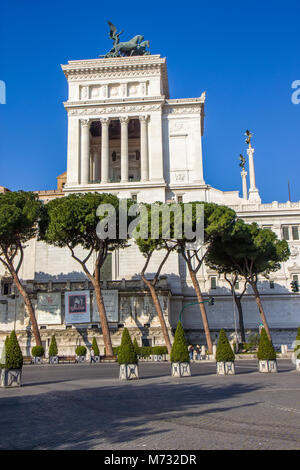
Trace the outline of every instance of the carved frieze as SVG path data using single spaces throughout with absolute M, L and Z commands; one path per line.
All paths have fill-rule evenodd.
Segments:
M 68 114 L 72 116 L 80 116 L 95 115 L 112 114 L 133 113 L 139 113 L 155 111 L 160 111 L 162 104 L 154 104 L 152 105 L 134 105 L 110 106 L 94 108 L 86 108 L 82 109 L 78 108 L 69 109 Z

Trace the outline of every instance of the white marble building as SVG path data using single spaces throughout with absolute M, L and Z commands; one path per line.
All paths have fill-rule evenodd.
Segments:
M 255 181 L 254 148 L 248 148 L 250 185 L 247 189 L 247 172 L 242 171 L 242 196 L 239 191 L 220 191 L 205 182 L 203 172 L 202 138 L 204 131 L 205 91 L 197 98 L 170 99 L 166 59 L 156 55 L 141 56 L 71 61 L 61 66 L 69 84 L 68 100 L 64 103 L 68 120 L 68 147 L 66 181 L 62 190 L 38 193 L 44 201 L 73 192 L 95 191 L 112 193 L 121 198 L 130 197 L 140 202 L 169 201 L 208 201 L 230 206 L 247 222 L 255 221 L 261 226 L 271 228 L 279 237 L 288 239 L 292 256 L 269 280 L 262 278 L 259 287 L 275 345 L 286 344 L 290 346 L 295 337 L 296 328 L 300 325 L 300 294 L 291 294 L 291 280 L 300 280 L 299 230 L 300 226 L 300 202 L 262 204 Z M 116 328 L 118 323 L 126 324 L 146 344 L 148 338 L 154 345 L 161 342 L 159 327 L 146 289 L 137 282 L 144 260 L 134 244 L 129 248 L 115 253 L 108 259 L 106 280 L 123 282 L 123 293 L 119 292 L 119 310 L 111 326 L 115 334 L 112 340 L 118 345 L 120 338 Z M 39 291 L 63 291 L 75 288 L 88 288 L 79 266 L 66 251 L 32 240 L 26 249 L 22 277 L 32 291 L 35 300 Z M 161 291 L 165 314 L 171 327 L 175 327 L 182 306 L 196 299 L 184 262 L 176 254 L 167 261 L 163 274 L 168 276 Z M 214 338 L 222 326 L 234 332 L 236 313 L 226 281 L 204 267 L 198 274 L 203 292 L 215 297 L 215 306 L 207 307 L 208 319 Z M 10 281 L 1 270 L 2 280 L 0 303 L 0 331 L 4 334 L 13 328 L 25 333 L 27 322 L 22 305 L 18 299 L 10 296 Z M 185 310 L 183 324 L 192 342 L 203 343 L 203 334 L 199 308 L 195 306 Z M 257 331 L 261 319 L 250 287 L 242 300 L 246 330 Z M 59 321 L 41 324 L 43 337 L 47 344 L 53 330 L 60 331 L 61 343 L 71 335 L 71 325 L 66 326 L 64 320 L 64 306 L 62 301 Z M 149 273 L 155 272 L 161 254 L 156 254 L 149 268 Z M 89 337 L 93 322 L 80 325 Z M 80 337 L 73 332 L 78 343 Z M 150 328 L 143 326 L 150 323 Z

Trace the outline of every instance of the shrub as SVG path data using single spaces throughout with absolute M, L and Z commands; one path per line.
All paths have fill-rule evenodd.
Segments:
M 49 348 L 49 355 L 50 357 L 55 356 L 57 356 L 58 352 L 58 350 L 55 335 L 52 335 L 52 336 Z
M 33 357 L 42 357 L 44 354 L 44 350 L 43 346 L 37 345 L 38 346 L 34 346 L 31 351 Z
M 21 350 L 14 330 L 13 330 L 10 335 L 9 339 L 6 343 L 6 353 L 5 368 L 10 369 L 18 369 L 22 368 L 23 364 L 23 358 Z
M 231 347 L 223 327 L 220 331 L 220 332 L 217 345 L 216 356 L 216 361 L 219 362 L 233 362 L 235 359 L 235 355 Z
M 4 344 L 3 347 L 1 355 L 0 364 L 0 368 L 5 368 L 6 358 L 6 352 L 9 339 L 9 336 L 7 336 Z
M 190 362 L 187 343 L 185 337 L 183 328 L 181 323 L 179 320 L 176 330 L 174 340 L 172 347 L 170 359 L 171 359 L 171 362 Z
M 113 354 L 116 356 L 118 356 L 119 347 L 121 346 L 116 346 L 118 347 L 113 347 Z
M 156 346 L 152 348 L 152 353 L 155 355 L 163 355 L 168 354 L 168 351 L 166 346 Z
M 122 335 L 121 345 L 120 346 L 118 350 L 118 363 L 121 364 L 135 364 L 138 362 L 136 353 L 127 328 L 124 328 Z
M 143 358 L 148 357 L 152 355 L 152 347 L 148 346 L 143 346 L 139 348 L 140 352 L 139 351 L 139 356 L 141 356 Z
M 276 353 L 274 348 L 271 342 L 268 337 L 266 332 L 264 328 L 263 327 L 261 331 L 259 345 L 257 355 L 258 360 L 275 360 L 276 358 Z
M 299 326 L 297 333 L 296 339 L 296 343 L 294 349 L 296 359 L 300 359 L 300 328 Z
M 135 351 L 138 356 L 142 354 L 140 354 L 140 349 L 141 349 L 138 345 L 137 338 L 135 337 L 133 342 L 133 346 Z
M 79 356 L 85 356 L 87 352 L 87 350 L 85 346 L 77 346 L 75 350 L 76 355 Z
M 100 353 L 98 345 L 95 337 L 94 336 L 92 343 L 92 348 L 94 352 L 95 356 L 100 356 Z

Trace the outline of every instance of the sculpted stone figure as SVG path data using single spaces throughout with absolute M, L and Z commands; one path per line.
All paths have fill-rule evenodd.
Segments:
M 113 47 L 107 54 L 99 56 L 104 58 L 113 57 L 118 57 L 122 56 L 124 57 L 128 56 L 149 55 L 151 52 L 146 50 L 147 46 L 149 49 L 150 45 L 148 40 L 144 41 L 144 36 L 140 35 L 136 35 L 129 41 L 121 42 L 119 37 L 124 31 L 117 32 L 117 28 L 109 21 L 108 22 L 110 30 L 109 32 L 109 36 L 113 41 Z

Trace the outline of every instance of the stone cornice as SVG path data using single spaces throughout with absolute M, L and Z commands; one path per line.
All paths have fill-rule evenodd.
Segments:
M 61 65 L 63 71 L 68 81 L 76 81 L 93 80 L 111 78 L 119 78 L 137 76 L 162 76 L 163 86 L 166 96 L 169 96 L 168 76 L 167 75 L 166 59 L 159 56 L 161 55 L 151 55 L 147 56 L 123 57 L 116 58 L 70 61 L 65 65 Z
M 127 102 L 109 103 L 105 102 L 94 104 L 92 107 L 91 104 L 83 106 L 73 102 L 71 106 L 70 103 L 65 103 L 66 108 L 69 116 L 91 116 L 95 115 L 97 116 L 105 114 L 115 115 L 130 114 L 135 114 L 146 113 L 154 111 L 162 111 L 163 101 L 159 102 L 156 99 L 155 101 L 141 102 L 141 100 L 133 102 Z

